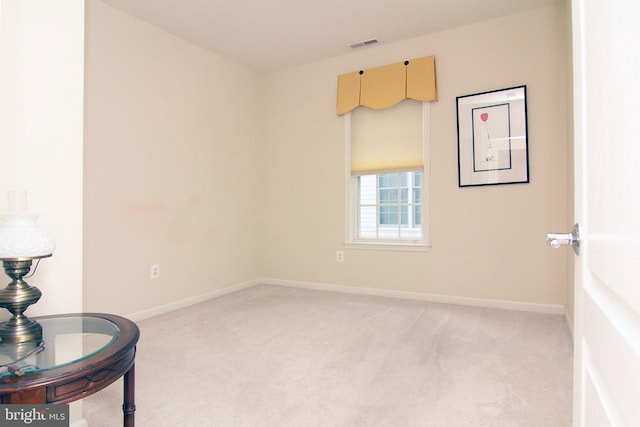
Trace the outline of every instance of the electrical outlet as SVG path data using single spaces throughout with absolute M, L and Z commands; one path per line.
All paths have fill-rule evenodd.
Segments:
M 153 279 L 158 278 L 160 275 L 160 265 L 158 264 L 152 264 L 150 268 L 150 278 Z
M 337 251 L 336 254 L 336 261 L 340 263 L 344 262 L 344 251 Z

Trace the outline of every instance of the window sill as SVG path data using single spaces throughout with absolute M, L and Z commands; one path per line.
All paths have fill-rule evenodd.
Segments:
M 429 252 L 431 247 L 432 246 L 422 243 L 418 243 L 374 242 L 350 242 L 344 244 L 345 249 L 366 250 L 398 251 L 419 252 Z

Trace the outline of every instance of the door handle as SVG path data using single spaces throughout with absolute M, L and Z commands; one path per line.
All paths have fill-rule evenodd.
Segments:
M 571 246 L 575 254 L 579 256 L 580 248 L 579 225 L 575 224 L 572 231 L 569 233 L 548 233 L 546 240 L 548 245 L 554 248 L 558 248 L 561 246 Z

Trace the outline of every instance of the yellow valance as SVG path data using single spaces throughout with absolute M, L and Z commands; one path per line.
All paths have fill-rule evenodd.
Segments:
M 435 56 L 430 56 L 345 74 L 338 76 L 337 104 L 336 111 L 338 115 L 342 115 L 360 106 L 364 106 L 378 110 L 390 107 L 405 99 L 413 99 L 419 101 L 437 101 L 437 95 L 435 65 Z

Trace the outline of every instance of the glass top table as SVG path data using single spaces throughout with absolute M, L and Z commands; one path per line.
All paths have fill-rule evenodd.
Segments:
M 41 319 L 37 322 L 43 327 L 43 340 L 23 343 L 0 343 L 0 378 L 15 375 L 19 376 L 61 367 L 82 361 L 101 351 L 113 343 L 118 337 L 120 330 L 116 324 L 104 318 L 97 317 L 69 316 L 70 317 Z
M 139 338 L 139 329 L 135 323 L 125 318 L 115 315 L 96 313 L 82 313 L 30 318 L 39 322 L 43 329 L 42 340 L 20 343 L 0 343 L 0 403 L 28 403 L 33 404 L 66 403 L 83 398 L 100 390 L 124 375 L 124 425 L 130 427 L 134 425 L 134 368 L 136 345 Z

